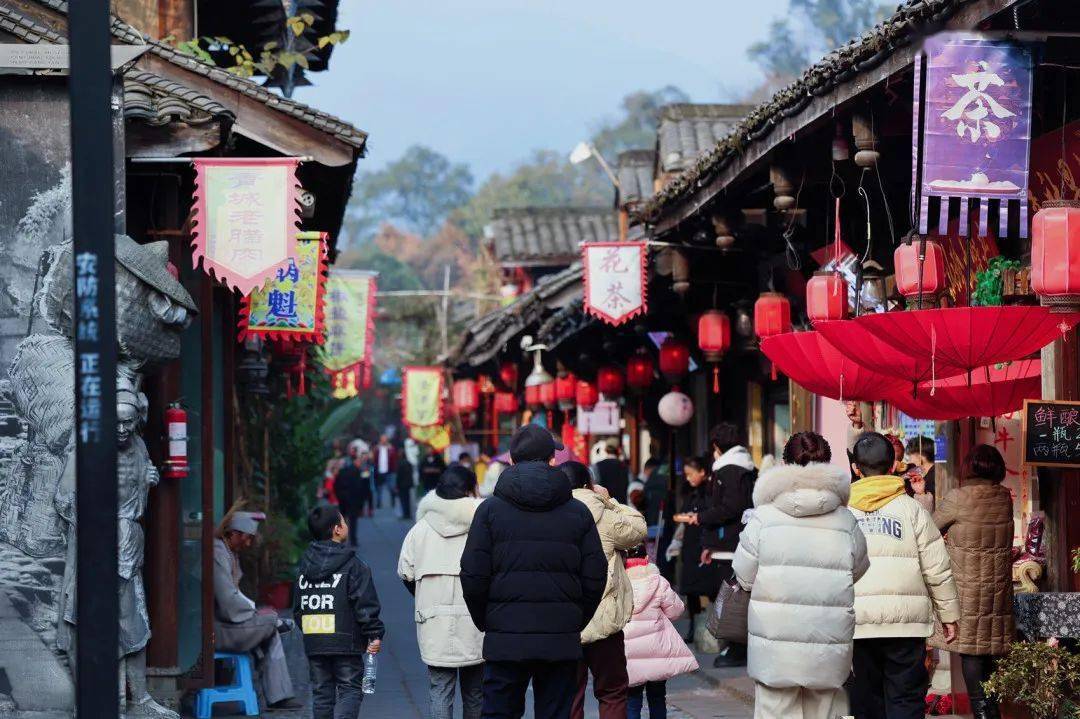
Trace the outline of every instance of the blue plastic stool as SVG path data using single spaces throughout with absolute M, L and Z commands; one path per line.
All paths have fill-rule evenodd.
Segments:
M 219 660 L 233 664 L 233 684 L 202 689 L 197 693 L 196 708 L 196 719 L 211 719 L 213 706 L 220 703 L 237 702 L 243 704 L 244 716 L 259 716 L 258 700 L 254 686 L 251 659 L 250 655 L 245 653 L 236 653 L 214 652 L 215 663 Z

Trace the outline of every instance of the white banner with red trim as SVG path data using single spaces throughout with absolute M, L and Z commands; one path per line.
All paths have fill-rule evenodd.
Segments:
M 619 325 L 647 311 L 647 244 L 643 242 L 594 242 L 582 245 L 585 284 L 584 301 L 586 312 L 611 325 Z

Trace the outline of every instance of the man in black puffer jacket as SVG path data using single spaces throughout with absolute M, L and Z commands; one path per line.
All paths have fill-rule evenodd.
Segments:
M 533 682 L 536 719 L 568 719 L 576 688 L 578 663 L 582 656 L 580 634 L 595 613 L 605 588 L 607 563 L 592 516 L 583 504 L 573 499 L 568 478 L 550 464 L 559 446 L 548 431 L 532 424 L 518 429 L 511 441 L 510 452 L 513 465 L 501 473 L 493 495 L 476 510 L 461 561 L 461 584 L 466 603 L 476 627 L 484 632 L 484 719 L 518 718 L 524 714 L 527 685 Z

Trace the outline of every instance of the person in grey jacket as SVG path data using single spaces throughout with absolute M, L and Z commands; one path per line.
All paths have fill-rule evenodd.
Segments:
M 215 646 L 217 650 L 242 653 L 260 648 L 262 657 L 258 664 L 264 697 L 271 708 L 300 708 L 300 704 L 293 699 L 294 693 L 279 632 L 290 629 L 292 624 L 279 619 L 276 614 L 259 613 L 253 600 L 244 595 L 239 586 L 242 575 L 238 554 L 253 545 L 258 532 L 259 522 L 266 518 L 262 513 L 238 511 L 232 511 L 224 518 L 214 541 L 214 570 Z

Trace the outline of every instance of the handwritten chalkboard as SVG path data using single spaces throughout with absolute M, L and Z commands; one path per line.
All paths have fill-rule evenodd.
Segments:
M 1080 402 L 1026 400 L 1023 409 L 1023 430 L 1022 435 L 1024 462 L 1029 465 L 1059 467 L 1080 467 Z

